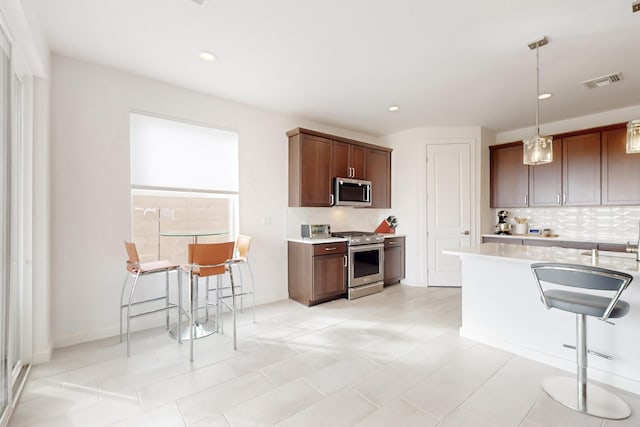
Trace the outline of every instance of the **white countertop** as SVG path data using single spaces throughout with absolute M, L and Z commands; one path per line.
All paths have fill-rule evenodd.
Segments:
M 299 238 L 288 238 L 287 240 L 291 242 L 301 243 L 308 244 L 321 244 L 330 243 L 345 242 L 348 240 L 345 238 L 341 238 L 334 237 L 330 238 L 317 239 Z M 383 235 L 385 239 L 390 238 L 403 237 L 407 236 L 403 234 L 387 233 L 377 233 Z
M 598 237 L 583 235 L 578 236 L 564 235 L 556 235 L 552 237 L 546 237 L 538 235 L 526 234 L 513 234 L 509 235 L 493 234 L 482 234 L 481 237 L 489 237 L 505 239 L 526 239 L 537 240 L 560 241 L 583 242 L 618 244 L 626 244 L 627 241 L 636 242 L 638 237 L 633 237 L 625 239 L 621 237 L 615 237 L 611 238 L 607 237 Z
M 393 233 L 377 233 L 382 235 L 386 238 L 404 237 L 406 237 L 407 236 L 403 234 Z
M 307 244 L 321 244 L 332 243 L 345 242 L 348 240 L 345 238 L 341 238 L 334 237 L 330 238 L 315 239 L 303 238 L 291 238 L 287 239 L 289 242 L 293 242 Z
M 640 263 L 635 260 L 636 254 L 600 251 L 597 259 L 593 264 L 591 255 L 582 255 L 590 251 L 578 249 L 516 245 L 504 243 L 486 243 L 453 251 L 443 251 L 444 254 L 450 255 L 484 257 L 495 259 L 509 260 L 514 262 L 531 264 L 533 262 L 552 262 L 569 263 L 583 265 L 591 265 L 628 272 L 636 277 L 640 277 Z

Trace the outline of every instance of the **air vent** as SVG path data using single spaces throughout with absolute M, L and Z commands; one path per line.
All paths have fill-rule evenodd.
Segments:
M 617 73 L 613 74 L 592 79 L 582 82 L 582 85 L 587 88 L 592 89 L 601 87 L 616 83 L 623 79 L 621 71 Z

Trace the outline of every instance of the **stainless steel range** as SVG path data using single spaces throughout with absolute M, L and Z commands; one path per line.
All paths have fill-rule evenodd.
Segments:
M 332 233 L 332 236 L 346 238 L 348 243 L 348 298 L 353 299 L 383 291 L 384 245 L 384 236 L 369 232 L 347 231 Z

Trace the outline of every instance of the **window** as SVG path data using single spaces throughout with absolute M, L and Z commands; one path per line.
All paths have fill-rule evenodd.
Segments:
M 221 235 L 200 237 L 197 242 L 234 241 L 238 227 L 238 135 L 233 132 L 145 115 L 132 113 L 130 117 L 131 157 L 131 179 L 133 216 L 133 237 L 143 262 L 159 259 L 168 259 L 176 263 L 187 263 L 187 244 L 193 242 L 193 237 L 161 236 L 161 233 L 208 231 L 225 233 Z

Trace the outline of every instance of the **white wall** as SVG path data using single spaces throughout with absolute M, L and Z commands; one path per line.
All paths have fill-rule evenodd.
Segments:
M 577 130 L 602 126 L 629 121 L 640 118 L 640 105 L 637 105 L 593 114 L 555 122 L 545 123 L 540 126 L 540 132 L 546 135 L 550 135 Z M 524 128 L 496 133 L 496 144 L 518 141 L 531 136 L 535 131 L 532 125 L 531 127 Z
M 483 133 L 481 127 L 435 127 L 431 128 L 415 128 L 387 136 L 381 140 L 394 149 L 392 159 L 392 198 L 393 214 L 397 216 L 399 224 L 397 232 L 406 235 L 406 279 L 402 282 L 417 286 L 427 286 L 426 193 L 426 144 L 445 143 L 464 139 L 472 142 L 472 151 L 470 159 L 472 166 L 472 222 L 471 226 L 472 244 L 479 240 L 480 228 L 480 210 L 476 207 L 480 206 L 481 188 L 481 145 Z
M 58 347 L 118 334 L 118 295 L 124 275 L 125 253 L 122 241 L 131 237 L 131 220 L 129 166 L 129 111 L 147 112 L 236 131 L 239 135 L 240 189 L 240 233 L 253 235 L 251 262 L 257 283 L 256 296 L 258 303 L 287 298 L 286 245 L 287 229 L 295 229 L 304 209 L 292 216 L 293 225 L 287 226 L 288 209 L 288 142 L 285 132 L 299 126 L 370 142 L 375 141 L 372 137 L 253 108 L 103 67 L 55 55 L 52 62 L 51 121 L 51 177 L 52 195 L 51 218 L 52 242 L 52 318 L 54 346 Z

